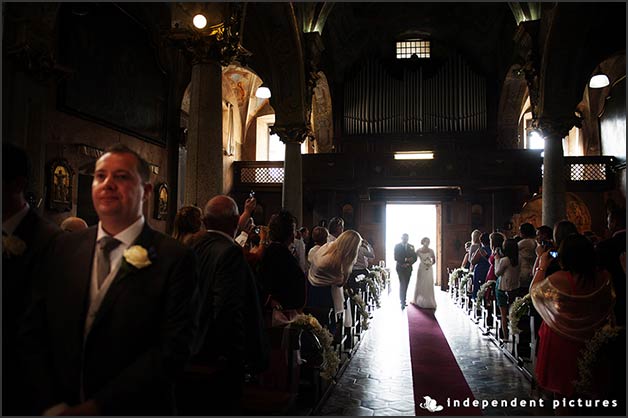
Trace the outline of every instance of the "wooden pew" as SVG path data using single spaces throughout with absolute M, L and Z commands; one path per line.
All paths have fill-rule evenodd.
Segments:
M 257 381 L 245 384 L 242 405 L 243 413 L 249 415 L 258 415 L 285 414 L 292 406 L 298 394 L 300 373 L 299 354 L 301 330 L 283 326 L 267 328 L 268 335 L 271 347 L 270 360 L 270 365 L 268 369 L 257 376 Z

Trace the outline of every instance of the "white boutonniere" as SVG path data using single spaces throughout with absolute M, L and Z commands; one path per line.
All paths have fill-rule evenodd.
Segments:
M 12 256 L 20 256 L 25 252 L 26 248 L 26 243 L 21 239 L 13 235 L 9 236 L 5 236 L 3 235 L 2 239 L 3 251 L 9 258 Z
M 133 245 L 124 251 L 123 256 L 127 263 L 133 266 L 138 269 L 144 268 L 152 264 L 152 263 L 149 257 L 148 252 L 145 248 L 139 245 Z

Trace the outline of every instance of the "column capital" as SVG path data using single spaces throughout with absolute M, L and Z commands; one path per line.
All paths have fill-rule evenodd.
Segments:
M 230 4 L 228 10 L 224 11 L 224 20 L 199 30 L 188 24 L 183 24 L 179 22 L 174 23 L 172 29 L 164 36 L 175 46 L 191 57 L 193 64 L 208 62 L 218 62 L 225 67 L 235 61 L 241 61 L 252 54 L 240 44 L 240 29 L 242 18 L 244 12 L 242 4 Z
M 278 126 L 276 125 L 271 127 L 271 134 L 275 134 L 278 135 L 280 140 L 285 144 L 292 143 L 296 143 L 300 144 L 309 139 L 313 139 L 314 135 L 310 124 L 305 125 L 291 126 Z
M 547 139 L 561 139 L 567 136 L 572 127 L 578 124 L 578 120 L 574 114 L 573 116 L 559 117 L 542 117 L 533 122 L 533 126 L 541 131 L 543 137 Z

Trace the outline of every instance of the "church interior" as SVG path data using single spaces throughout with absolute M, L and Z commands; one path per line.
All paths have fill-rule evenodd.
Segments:
M 610 361 L 619 369 L 599 385 L 613 385 L 613 390 L 592 396 L 611 405 L 551 405 L 557 398 L 539 388 L 536 375 L 539 319 L 528 299 L 518 332 L 500 330 L 506 314 L 487 296 L 478 301 L 469 278 L 457 275 L 473 230 L 516 238 L 524 224 L 553 226 L 568 219 L 581 235 L 595 238 L 594 244 L 615 236 L 606 220 L 610 213 L 623 212 L 623 285 L 615 285 L 617 324 L 625 326 L 626 95 L 626 3 L 583 2 L 282 2 L 175 2 L 152 3 L 102 2 L 3 2 L 2 141 L 25 149 L 32 164 L 25 201 L 56 226 L 71 217 L 82 218 L 90 228 L 100 221 L 92 199 L 95 164 L 112 144 L 123 144 L 147 160 L 153 192 L 142 211 L 151 228 L 171 236 L 179 210 L 186 205 L 202 208 L 214 196 L 229 195 L 242 211 L 253 196 L 256 204 L 250 215 L 255 226 L 267 226 L 273 214 L 288 209 L 298 228 L 330 227 L 331 219 L 342 218 L 345 230 L 355 230 L 373 246 L 367 283 L 347 297 L 345 312 L 330 314 L 306 306 L 301 313 L 313 315 L 333 336 L 329 351 L 320 335 L 301 333 L 296 342 L 285 326 L 267 330 L 272 344 L 270 373 L 246 378 L 239 412 L 250 415 L 423 415 L 435 413 L 440 403 L 446 415 L 552 415 L 563 407 L 573 414 L 625 415 L 625 349 L 609 343 Z M 387 204 L 434 204 L 436 215 L 433 273 L 438 309 L 429 316 L 413 305 L 398 309 L 399 273 L 389 262 L 394 248 L 387 246 Z M 450 354 L 443 380 L 426 359 L 437 350 Z M 500 405 L 499 401 L 545 399 L 547 405 Z M 466 399 L 498 401 L 496 405 L 453 404 Z M 419 250 L 422 231 L 412 230 L 409 241 Z M 570 399 L 587 397 L 577 392 Z

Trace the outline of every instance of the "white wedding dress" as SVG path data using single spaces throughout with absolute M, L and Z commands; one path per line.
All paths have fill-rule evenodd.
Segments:
M 421 308 L 436 309 L 436 303 L 434 289 L 434 283 L 433 260 L 435 260 L 435 255 L 432 249 L 426 252 L 417 251 L 418 260 L 420 261 L 417 273 L 417 277 L 414 295 L 412 302 L 416 305 Z

